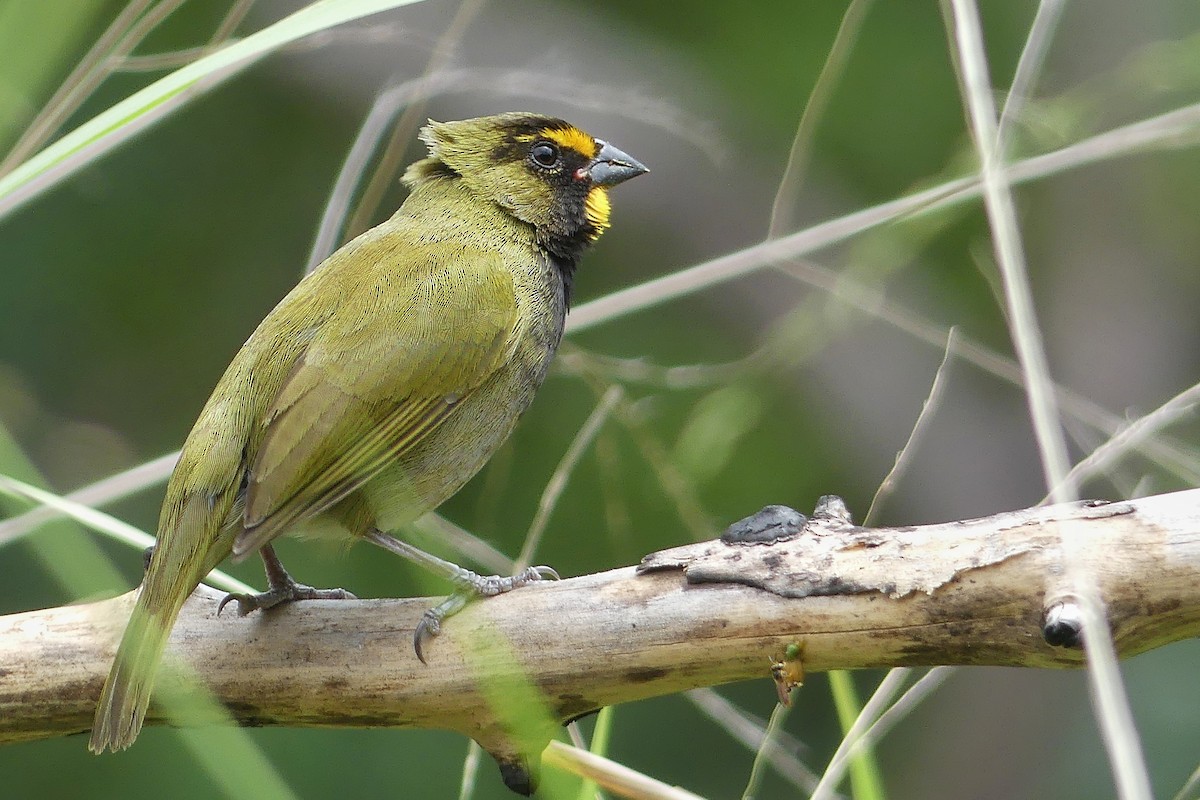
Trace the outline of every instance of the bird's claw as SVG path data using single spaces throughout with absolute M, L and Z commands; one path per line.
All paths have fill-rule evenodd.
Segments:
M 218 617 L 226 605 L 232 601 L 238 604 L 237 612 L 239 617 L 247 615 L 256 610 L 265 611 L 275 606 L 300 600 L 357 600 L 355 595 L 341 588 L 320 589 L 290 581 L 258 594 L 244 593 L 231 593 L 226 595 L 218 605 L 217 613 Z
M 439 634 L 444 620 L 460 611 L 473 599 L 479 597 L 493 597 L 544 579 L 560 580 L 559 574 L 550 566 L 531 566 L 516 575 L 508 576 L 493 575 L 483 576 L 465 569 L 455 577 L 456 591 L 435 607 L 425 611 L 414 632 L 413 646 L 418 659 L 423 663 L 427 663 L 423 653 L 424 644 Z
M 236 601 L 238 605 L 237 612 L 239 616 L 245 616 L 258 607 L 255 602 L 256 595 L 244 593 L 229 593 L 220 601 L 217 611 L 217 616 L 220 616 L 226 605 L 232 601 Z

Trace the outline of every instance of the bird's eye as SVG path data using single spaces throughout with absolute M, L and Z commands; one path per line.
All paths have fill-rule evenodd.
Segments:
M 554 167 L 558 162 L 559 158 L 559 153 L 558 148 L 551 144 L 544 142 L 540 142 L 532 147 L 530 154 L 535 163 L 542 167 L 548 168 Z

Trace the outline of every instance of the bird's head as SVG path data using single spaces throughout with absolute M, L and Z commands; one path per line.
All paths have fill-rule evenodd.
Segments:
M 609 144 L 560 119 L 528 113 L 511 113 L 445 123 L 431 122 L 420 132 L 431 156 L 410 166 L 404 177 L 405 183 L 414 187 L 426 181 L 447 178 L 460 179 L 474 193 L 493 202 L 536 229 L 539 242 L 556 256 L 572 261 L 609 226 L 609 202 L 606 189 L 648 171 L 641 163 Z

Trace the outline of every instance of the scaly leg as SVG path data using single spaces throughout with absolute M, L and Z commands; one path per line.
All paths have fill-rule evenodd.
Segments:
M 414 649 L 419 659 L 424 663 L 423 643 L 440 632 L 442 621 L 458 612 L 474 597 L 492 597 L 545 578 L 559 579 L 558 575 L 552 568 L 545 566 L 531 566 L 514 576 L 484 576 L 432 555 L 377 529 L 372 529 L 365 537 L 368 541 L 405 558 L 434 573 L 445 577 L 455 585 L 455 591 L 443 602 L 425 612 L 414 633 Z
M 278 605 L 299 600 L 328 599 L 336 600 L 349 599 L 357 599 L 353 594 L 341 588 L 327 589 L 319 589 L 296 582 L 285 569 L 270 544 L 265 544 L 260 549 L 268 582 L 268 591 L 256 594 L 236 593 L 227 594 L 218 607 L 218 616 L 229 601 L 236 601 L 238 605 L 238 616 L 244 616 L 255 610 L 266 610 Z

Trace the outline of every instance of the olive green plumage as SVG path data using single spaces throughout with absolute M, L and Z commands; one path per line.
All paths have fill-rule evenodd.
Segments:
M 373 528 L 392 530 L 442 503 L 474 475 L 507 437 L 543 379 L 561 337 L 576 259 L 608 227 L 607 187 L 646 171 L 637 161 L 560 120 L 526 113 L 430 125 L 421 131 L 431 155 L 410 167 L 404 178 L 413 192 L 392 218 L 348 243 L 296 286 L 262 322 L 230 364 L 187 438 L 166 492 L 157 532 L 158 539 L 138 600 L 100 698 L 89 748 L 95 752 L 127 748 L 140 731 L 165 642 L 184 601 L 207 572 L 227 556 L 244 557 L 282 534 L 320 528 L 359 537 Z

